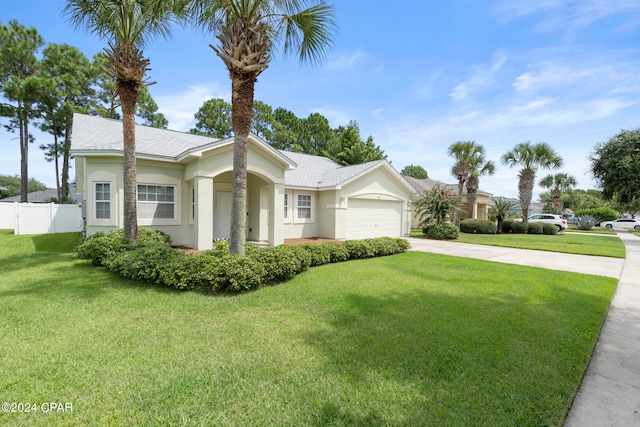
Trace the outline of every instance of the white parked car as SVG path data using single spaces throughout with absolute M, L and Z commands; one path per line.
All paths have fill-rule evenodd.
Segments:
M 621 218 L 614 221 L 604 221 L 599 225 L 609 228 L 633 228 L 640 231 L 640 220 L 632 218 Z
M 567 220 L 564 216 L 560 215 L 550 214 L 537 214 L 528 217 L 528 223 L 537 222 L 548 223 L 552 224 L 556 226 L 559 232 L 568 228 L 568 224 Z M 518 222 L 523 220 L 519 219 Z

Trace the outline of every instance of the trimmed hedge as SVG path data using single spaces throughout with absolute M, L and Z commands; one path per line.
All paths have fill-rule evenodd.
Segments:
M 543 224 L 545 223 L 537 222 L 531 222 L 533 223 L 529 223 L 527 230 L 528 235 L 529 234 L 543 234 Z
M 503 219 L 501 230 L 502 233 L 510 233 L 512 230 L 512 225 L 514 222 L 513 220 L 509 219 L 505 219 L 504 221 Z
M 461 221 L 460 226 L 460 231 L 464 233 L 479 234 L 496 234 L 497 230 L 497 226 L 492 222 L 487 220 L 476 219 L 472 219 L 468 218 Z
M 548 235 L 555 235 L 559 232 L 558 231 L 557 227 L 553 224 L 547 223 L 543 223 L 543 234 Z
M 237 293 L 289 280 L 310 267 L 336 262 L 396 254 L 405 251 L 411 247 L 406 239 L 381 238 L 352 241 L 259 248 L 249 245 L 246 256 L 229 255 L 227 242 L 216 242 L 214 249 L 199 255 L 183 253 L 170 247 L 168 235 L 148 229 L 141 229 L 138 245 L 132 245 L 125 240 L 121 230 L 115 230 L 108 233 L 99 233 L 85 240 L 77 249 L 78 257 L 89 261 L 95 265 L 105 267 L 115 273 L 140 283 L 170 287 L 181 290 L 197 290 L 220 293 Z
M 513 221 L 511 225 L 511 232 L 514 233 L 526 233 L 528 228 L 528 223 L 518 221 L 518 222 Z
M 443 223 L 437 225 L 431 226 L 424 229 L 423 228 L 423 232 L 428 238 L 440 240 L 453 240 L 459 238 L 459 232 L 457 227 L 452 224 L 448 223 Z

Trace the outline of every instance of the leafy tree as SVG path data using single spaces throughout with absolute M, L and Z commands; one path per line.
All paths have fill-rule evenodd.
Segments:
M 323 154 L 340 164 L 345 165 L 350 165 L 385 159 L 387 157 L 382 149 L 374 144 L 372 136 L 369 136 L 366 141 L 362 140 L 357 122 L 352 121 L 345 127 L 340 127 L 336 130 L 337 138 L 335 142 L 326 148 Z
M 421 166 L 417 165 L 408 165 L 402 169 L 401 174 L 403 175 L 412 177 L 416 179 L 426 179 L 428 178 L 428 174 L 426 170 Z
M 415 202 L 414 208 L 418 216 L 419 226 L 423 229 L 439 225 L 444 223 L 453 221 L 456 213 L 459 209 L 459 197 L 450 192 L 444 187 L 440 185 L 436 185 L 429 191 L 425 191 L 419 200 Z
M 607 205 L 600 191 L 591 189 L 590 190 L 574 189 L 570 189 L 562 194 L 561 199 L 563 202 L 565 209 L 571 209 L 574 211 L 581 209 L 595 208 L 602 207 L 606 207 Z M 540 195 L 542 201 L 546 201 L 544 193 Z M 549 194 L 549 200 L 553 200 Z
M 205 102 L 195 114 L 196 122 L 196 127 L 190 130 L 190 133 L 214 137 L 215 138 L 229 138 L 232 134 L 231 111 L 231 105 L 222 99 L 210 99 Z
M 303 123 L 301 119 L 297 117 L 294 113 L 282 107 L 278 107 L 273 112 L 273 132 L 271 136 L 270 144 L 278 149 L 297 152 L 303 152 L 302 146 L 300 144 L 301 137 L 303 133 Z
M 9 118 L 9 123 L 4 127 L 11 132 L 18 130 L 19 135 L 21 159 L 21 201 L 26 203 L 28 190 L 28 156 L 29 142 L 33 142 L 33 137 L 29 131 L 29 124 L 36 116 L 36 106 L 42 96 L 42 89 L 48 84 L 38 75 L 39 62 L 35 54 L 44 44 L 44 40 L 34 28 L 27 28 L 12 19 L 7 27 L 0 22 L 0 90 L 6 102 L 0 104 L 0 116 Z
M 602 188 L 602 193 L 605 198 L 620 204 L 626 204 L 640 198 L 640 128 L 632 130 L 623 130 L 609 139 L 606 143 L 602 143 L 595 145 L 594 152 L 590 155 L 591 167 L 591 172 Z
M 22 181 L 20 175 L 9 176 L 11 175 L 0 175 L 0 185 L 8 189 L 0 193 L 0 198 L 17 196 L 21 194 Z M 27 183 L 27 189 L 28 193 L 47 190 L 47 187 L 44 183 L 40 182 L 33 178 L 30 178 Z
M 251 129 L 255 83 L 258 77 L 269 65 L 273 44 L 282 41 L 284 54 L 297 53 L 301 61 L 312 61 L 321 59 L 332 42 L 333 18 L 333 7 L 322 0 L 313 1 L 283 0 L 227 0 L 223 1 L 191 0 L 191 11 L 197 23 L 207 30 L 213 30 L 220 44 L 211 47 L 224 63 L 230 74 L 232 86 L 232 121 L 234 136 L 234 158 L 232 180 L 232 204 L 229 252 L 244 255 L 246 243 L 247 140 Z
M 555 174 L 550 174 L 544 177 L 539 183 L 541 187 L 550 189 L 553 200 L 553 209 L 557 212 L 562 212 L 563 206 L 563 202 L 561 198 L 562 194 L 570 190 L 578 184 L 575 177 L 566 173 L 559 173 Z
M 497 233 L 501 233 L 504 219 L 508 218 L 511 212 L 512 212 L 516 205 L 515 203 L 504 198 L 501 197 L 497 198 L 492 198 L 492 205 L 490 209 L 491 214 L 495 215 L 497 222 Z
M 52 85 L 47 97 L 41 104 L 40 130 L 53 134 L 54 143 L 42 145 L 47 160 L 54 161 L 56 170 L 56 181 L 58 193 L 58 203 L 62 203 L 68 196 L 71 137 L 73 129 L 73 116 L 74 112 L 88 113 L 94 94 L 91 84 L 96 75 L 96 70 L 87 57 L 76 48 L 65 44 L 55 44 L 51 43 L 43 50 L 42 69 L 42 74 L 51 79 Z M 60 185 L 58 158 L 62 156 L 62 182 Z M 63 142 L 59 145 L 58 138 L 62 138 Z
M 140 48 L 154 35 L 170 36 L 170 28 L 176 17 L 185 13 L 185 2 L 176 0 L 68 0 L 64 12 L 75 27 L 84 28 L 90 32 L 108 40 L 108 46 L 105 50 L 107 72 L 115 82 L 114 96 L 119 98 L 123 117 L 124 165 L 124 236 L 128 240 L 137 244 L 136 156 L 135 151 L 135 117 L 140 88 L 147 84 L 145 78 L 151 60 L 145 58 Z
M 147 86 L 141 86 L 139 91 L 138 98 L 136 105 L 136 111 L 135 115 L 141 119 L 142 119 L 142 124 L 148 126 L 167 130 L 169 123 L 164 114 L 158 111 L 159 107 L 151 95 Z
M 484 147 L 480 146 L 478 151 L 474 160 L 470 165 L 470 170 L 466 185 L 467 189 L 468 218 L 473 218 L 474 208 L 477 198 L 477 191 L 479 187 L 479 177 L 485 175 L 493 175 L 495 172 L 495 166 L 493 162 L 485 160 L 484 155 Z
M 563 160 L 548 144 L 542 142 L 534 144 L 530 142 L 527 142 L 518 144 L 510 151 L 504 154 L 501 159 L 503 164 L 512 168 L 517 165 L 522 166 L 518 174 L 519 181 L 518 185 L 519 195 L 519 199 L 523 215 L 523 221 L 527 223 L 529 205 L 531 201 L 535 178 L 538 168 L 551 169 L 556 169 L 562 166 Z
M 260 101 L 254 101 L 252 117 L 252 124 L 251 131 L 257 136 L 268 142 L 271 140 L 273 132 L 274 118 L 272 107 Z

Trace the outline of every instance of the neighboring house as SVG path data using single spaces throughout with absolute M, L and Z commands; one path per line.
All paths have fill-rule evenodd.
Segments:
M 411 198 L 416 194 L 414 188 L 385 160 L 350 166 L 342 166 L 326 158 L 277 150 L 252 134 L 248 141 L 247 216 L 247 240 L 277 245 L 290 238 L 322 237 L 336 239 L 355 239 L 371 237 L 408 235 L 410 231 Z M 138 224 L 155 228 L 170 235 L 174 243 L 202 250 L 211 248 L 214 239 L 228 239 L 230 230 L 233 148 L 233 138 L 219 139 L 136 125 Z M 79 193 L 85 204 L 87 235 L 123 226 L 123 146 L 121 122 L 92 116 L 75 114 L 71 152 L 76 160 L 76 180 Z
M 415 201 L 422 196 L 423 193 L 431 190 L 437 185 L 443 186 L 448 191 L 456 195 L 458 194 L 458 184 L 445 184 L 441 182 L 430 179 L 418 179 L 407 176 L 403 176 L 416 190 L 418 194 L 411 201 Z M 487 219 L 492 194 L 479 189 L 476 193 L 476 201 L 474 205 L 474 214 L 473 218 L 480 219 Z M 466 188 L 464 188 L 462 196 L 461 213 L 461 218 L 464 219 L 468 217 L 468 212 L 466 194 Z M 419 219 L 415 212 L 413 212 L 412 219 L 412 228 L 419 228 Z
M 27 199 L 29 203 L 47 203 L 53 200 L 57 200 L 58 195 L 56 189 L 49 189 L 47 190 L 38 191 L 32 192 L 27 194 Z M 69 193 L 68 197 L 69 201 L 76 203 L 80 203 L 80 199 L 77 193 L 75 184 L 69 184 Z M 19 195 L 0 199 L 0 202 L 21 202 L 21 196 Z

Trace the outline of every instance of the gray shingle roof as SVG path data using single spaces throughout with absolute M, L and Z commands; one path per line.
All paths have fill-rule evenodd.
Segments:
M 445 186 L 444 188 L 457 194 L 458 190 L 458 184 L 448 184 L 430 179 L 417 179 L 406 175 L 402 177 L 404 177 L 417 191 L 420 195 L 424 192 L 430 190 L 437 185 Z M 490 196 L 493 194 L 482 190 L 478 189 L 476 193 Z M 463 190 L 463 194 L 466 194 L 466 186 Z
M 135 125 L 136 137 L 136 153 L 140 155 L 157 156 L 176 158 L 187 151 L 205 146 L 222 140 L 203 136 L 139 125 Z M 123 151 L 122 121 L 107 119 L 81 114 L 74 114 L 73 130 L 72 151 L 76 152 L 88 150 L 113 151 Z
M 50 189 L 46 190 L 33 192 L 27 194 L 27 198 L 28 202 L 40 203 L 45 202 L 49 202 L 53 199 L 55 199 L 58 197 L 56 189 Z M 74 201 L 76 203 L 80 203 L 80 199 L 77 193 L 75 184 L 69 184 L 69 199 Z M 19 195 L 0 199 L 0 202 L 21 202 L 21 196 Z
M 306 154 L 275 150 L 266 143 L 262 143 L 265 149 L 287 164 L 289 169 L 285 173 L 285 186 L 318 189 L 334 188 L 384 164 L 388 165 L 385 159 L 357 165 L 343 166 L 327 158 Z M 178 161 L 190 153 L 213 148 L 218 145 L 230 143 L 232 139 L 222 140 L 179 132 L 136 125 L 136 153 L 138 157 L 162 159 L 166 161 Z M 79 156 L 110 153 L 121 154 L 123 150 L 121 121 L 80 114 L 74 114 L 74 133 L 72 143 L 72 153 Z

